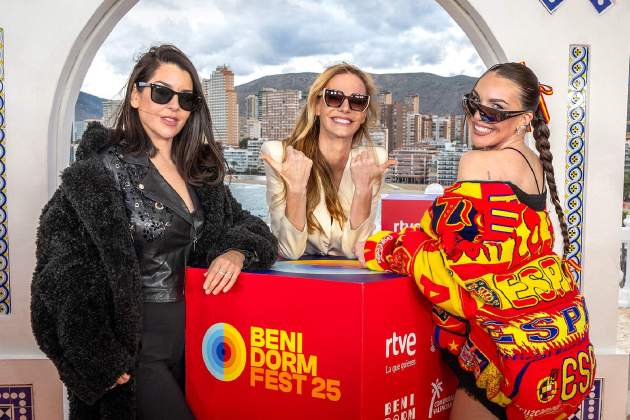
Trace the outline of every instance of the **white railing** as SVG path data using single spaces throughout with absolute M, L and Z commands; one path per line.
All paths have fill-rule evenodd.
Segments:
M 619 283 L 621 288 L 619 294 L 619 299 L 618 303 L 620 307 L 630 307 L 630 214 L 623 219 L 623 226 L 621 229 L 621 246 L 620 269 L 620 281 Z

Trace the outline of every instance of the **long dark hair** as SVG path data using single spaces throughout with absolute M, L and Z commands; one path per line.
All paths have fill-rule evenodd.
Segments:
M 492 66 L 484 74 L 492 72 L 499 76 L 512 81 L 520 87 L 520 100 L 523 108 L 533 112 L 533 118 L 531 122 L 536 149 L 538 150 L 546 181 L 550 191 L 550 195 L 557 214 L 560 225 L 563 238 L 563 256 L 567 257 L 570 247 L 568 229 L 565 219 L 564 213 L 559 200 L 552 162 L 553 158 L 550 148 L 549 138 L 550 134 L 549 128 L 545 122 L 541 108 L 539 106 L 540 99 L 539 82 L 537 77 L 531 69 L 524 65 L 519 63 L 503 63 Z
M 110 142 L 120 145 L 126 153 L 146 153 L 151 157 L 155 156 L 157 151 L 143 127 L 138 114 L 138 110 L 131 106 L 131 95 L 136 82 L 148 82 L 159 66 L 166 63 L 174 64 L 191 75 L 193 86 L 193 93 L 202 96 L 202 85 L 195 67 L 184 53 L 173 45 L 165 44 L 152 47 L 138 58 L 127 83 L 125 96 L 116 119 L 115 130 Z M 210 113 L 205 100 L 200 100 L 198 106 L 193 110 L 181 131 L 174 137 L 171 151 L 172 157 L 181 176 L 189 183 L 198 186 L 202 184 L 215 184 L 223 181 L 225 170 L 225 164 L 221 149 L 218 144 L 214 141 Z

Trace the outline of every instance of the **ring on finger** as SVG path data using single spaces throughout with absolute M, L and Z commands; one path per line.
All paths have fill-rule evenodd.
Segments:
M 222 275 L 225 275 L 226 273 L 226 272 L 222 270 L 218 270 L 218 273 Z

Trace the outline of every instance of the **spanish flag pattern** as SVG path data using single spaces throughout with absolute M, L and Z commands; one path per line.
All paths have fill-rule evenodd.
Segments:
M 509 183 L 497 182 L 466 182 L 454 183 L 422 217 L 420 227 L 410 227 L 398 233 L 382 231 L 371 236 L 365 244 L 364 252 L 367 265 L 371 270 L 387 270 L 413 277 L 424 296 L 434 304 L 435 344 L 457 356 L 460 366 L 474 375 L 476 386 L 484 390 L 489 400 L 506 407 L 509 419 L 562 419 L 572 415 L 591 390 L 595 371 L 594 351 L 588 336 L 588 316 L 584 301 L 574 281 L 571 269 L 579 269 L 553 252 L 553 229 L 547 212 L 534 210 L 519 200 Z

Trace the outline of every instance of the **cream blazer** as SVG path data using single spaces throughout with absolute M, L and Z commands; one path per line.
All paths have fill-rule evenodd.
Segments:
M 281 178 L 270 166 L 265 163 L 267 186 L 267 202 L 271 217 L 271 230 L 279 241 L 279 254 L 288 259 L 299 259 L 303 254 L 343 256 L 350 258 L 356 258 L 352 248 L 359 241 L 364 241 L 374 230 L 374 220 L 382 185 L 382 181 L 373 187 L 370 214 L 366 220 L 355 229 L 351 229 L 349 220 L 352 200 L 355 188 L 351 178 L 350 163 L 352 158 L 364 150 L 373 150 L 380 165 L 388 159 L 385 149 L 381 147 L 358 147 L 352 149 L 341 179 L 338 195 L 342 208 L 347 220 L 341 227 L 337 221 L 331 222 L 331 217 L 325 203 L 325 196 L 320 183 L 320 200 L 313 213 L 323 230 L 323 234 L 317 230 L 309 234 L 306 224 L 303 231 L 297 230 L 285 216 L 286 201 L 282 197 L 284 190 L 284 184 Z M 268 155 L 277 162 L 281 162 L 283 157 L 283 145 L 281 141 L 267 141 L 262 145 L 261 153 Z

